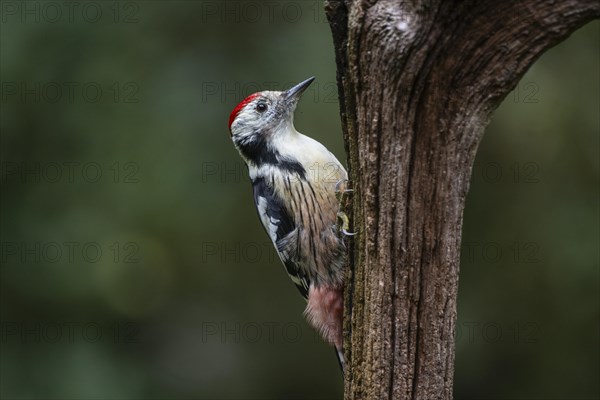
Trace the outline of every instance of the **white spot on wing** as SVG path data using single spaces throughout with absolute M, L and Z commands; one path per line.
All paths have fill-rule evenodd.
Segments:
M 263 197 L 258 197 L 257 209 L 260 216 L 261 221 L 266 229 L 272 241 L 275 242 L 277 239 L 277 234 L 276 234 L 280 221 L 277 219 L 269 217 L 267 213 L 268 205 L 268 201 Z

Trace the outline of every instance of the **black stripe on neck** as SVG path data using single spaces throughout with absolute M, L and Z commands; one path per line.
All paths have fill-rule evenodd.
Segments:
M 271 149 L 268 145 L 264 135 L 259 132 L 255 132 L 252 136 L 252 140 L 235 140 L 236 145 L 242 156 L 253 163 L 258 166 L 266 165 L 270 165 L 291 173 L 296 173 L 301 179 L 306 180 L 306 172 L 303 166 L 297 161 L 280 155 L 278 151 Z

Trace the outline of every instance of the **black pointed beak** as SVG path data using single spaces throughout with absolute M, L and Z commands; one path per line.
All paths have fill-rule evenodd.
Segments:
M 289 103 L 294 103 L 298 101 L 302 94 L 315 79 L 314 76 L 303 81 L 284 92 L 284 96 L 285 100 Z

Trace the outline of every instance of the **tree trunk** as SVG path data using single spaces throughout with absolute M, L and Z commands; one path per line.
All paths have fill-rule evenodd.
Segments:
M 351 244 L 345 298 L 346 399 L 452 399 L 456 308 L 462 216 L 476 150 L 492 112 L 515 86 L 527 69 L 544 51 L 562 41 L 578 28 L 600 15 L 598 0 L 482 0 L 478 1 L 420 0 L 331 0 L 326 3 L 326 11 L 332 31 L 336 55 L 341 113 L 351 181 L 354 191 L 351 214 L 357 236 Z

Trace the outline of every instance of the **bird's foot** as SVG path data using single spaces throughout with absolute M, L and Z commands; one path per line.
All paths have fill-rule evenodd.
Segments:
M 348 217 L 345 212 L 340 211 L 337 213 L 338 225 L 337 223 L 338 229 L 338 230 L 347 236 L 353 236 L 357 234 L 354 232 L 350 232 L 349 230 L 350 226 L 350 222 Z
M 352 193 L 354 189 L 346 189 L 345 187 L 348 181 L 347 179 L 342 179 L 337 182 L 335 186 L 335 191 L 336 197 L 339 203 L 339 210 L 340 210 L 337 214 L 337 227 L 340 232 L 346 236 L 353 236 L 357 233 L 349 231 L 350 227 L 350 222 L 349 218 L 346 213 L 342 211 L 346 203 L 348 194 Z M 343 189 L 341 189 L 341 185 L 345 185 Z

